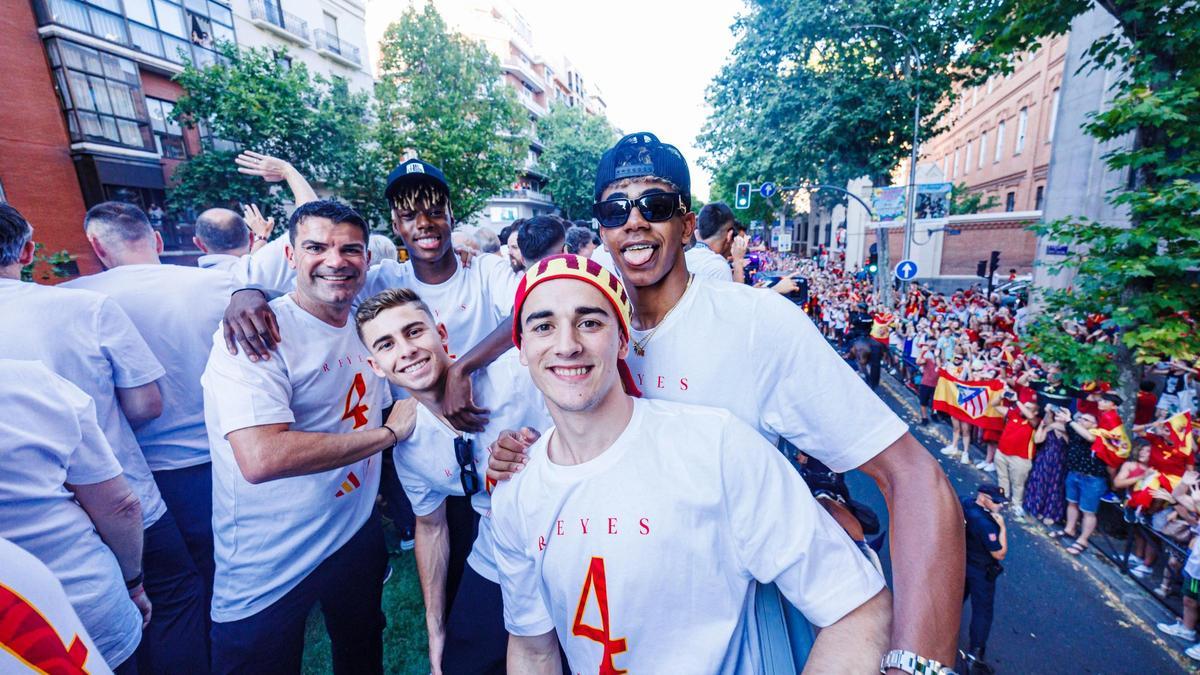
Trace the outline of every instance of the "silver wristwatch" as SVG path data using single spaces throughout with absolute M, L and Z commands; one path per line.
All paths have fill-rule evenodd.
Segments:
M 910 675 L 926 674 L 935 675 L 956 675 L 951 667 L 945 666 L 938 661 L 924 658 L 910 651 L 896 649 L 888 652 L 884 657 L 880 666 L 880 673 L 886 674 L 888 670 L 893 669 L 899 670 Z

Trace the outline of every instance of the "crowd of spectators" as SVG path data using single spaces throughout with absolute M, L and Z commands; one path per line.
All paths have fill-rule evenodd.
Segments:
M 1122 561 L 1129 573 L 1149 583 L 1164 600 L 1179 591 L 1183 597 L 1183 616 L 1176 623 L 1159 625 L 1161 631 L 1195 643 L 1200 606 L 1200 476 L 1195 469 L 1196 430 L 1192 421 L 1200 391 L 1200 362 L 1192 358 L 1165 358 L 1144 369 L 1130 421 L 1121 418 L 1122 398 L 1109 382 L 1076 382 L 1058 365 L 1024 351 L 1022 341 L 1028 318 L 1027 295 L 986 291 L 977 286 L 942 292 L 914 282 L 905 290 L 897 289 L 892 305 L 879 303 L 872 277 L 863 271 L 841 269 L 824 253 L 810 259 L 757 251 L 761 272 L 794 273 L 808 283 L 803 306 L 826 336 L 857 361 L 872 385 L 870 349 L 874 350 L 876 367 L 886 369 L 918 394 L 920 426 L 937 419 L 951 424 L 951 437 L 940 454 L 994 475 L 1011 502 L 1008 513 L 1020 522 L 1035 518 L 1076 557 L 1090 548 L 1102 503 L 1111 503 L 1131 525 L 1132 551 Z M 1100 315 L 1081 321 L 1063 321 L 1062 330 L 1082 343 L 1116 339 L 1116 327 Z M 980 389 L 988 404 L 976 409 L 962 402 Z M 1189 656 L 1200 661 L 1200 643 L 1186 649 Z M 867 357 L 855 358 L 858 346 Z

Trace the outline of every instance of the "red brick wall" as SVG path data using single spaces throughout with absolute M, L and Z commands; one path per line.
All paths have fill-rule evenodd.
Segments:
M 142 69 L 140 73 L 144 96 L 171 101 L 177 101 L 183 94 L 183 88 L 165 76 Z M 183 127 L 184 141 L 189 157 L 194 156 L 200 152 L 201 147 L 198 129 L 191 129 Z M 168 186 L 174 185 L 173 176 L 175 170 L 184 160 L 160 158 L 163 170 L 164 180 Z
M 1000 269 L 1005 272 L 1015 267 L 1020 275 L 1031 273 L 1036 250 L 1036 236 L 1021 224 L 1005 223 L 983 223 L 979 224 L 955 224 L 954 228 L 961 230 L 961 234 L 944 236 L 943 243 L 940 275 L 975 275 L 978 260 L 988 259 L 992 250 L 1000 250 Z M 902 257 L 903 229 L 895 229 L 889 232 L 890 263 L 894 266 Z M 864 261 L 869 254 L 869 248 L 876 240 L 874 234 L 869 232 L 866 236 Z
M 1036 250 L 1036 235 L 1019 224 L 980 224 L 976 225 L 954 225 L 962 231 L 960 235 L 944 236 L 940 275 L 975 275 L 978 261 L 988 259 L 992 250 L 1000 251 L 999 269 L 1005 273 L 1012 268 L 1016 268 L 1019 274 L 1031 274 Z
M 8 201 L 24 215 L 35 228 L 35 239 L 52 252 L 66 249 L 76 260 L 81 273 L 88 274 L 102 269 L 82 232 L 82 221 L 86 212 L 77 175 L 70 154 L 66 125 L 52 82 L 51 73 L 42 42 L 38 35 L 31 2 L 5 2 L 5 11 L 0 13 L 0 45 L 4 45 L 4 65 L 0 70 L 0 91 L 5 91 L 5 102 L 0 107 L 0 178 Z

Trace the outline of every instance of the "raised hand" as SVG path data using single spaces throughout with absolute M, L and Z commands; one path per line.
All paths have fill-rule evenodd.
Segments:
M 243 205 L 243 217 L 251 231 L 258 239 L 264 240 L 268 240 L 275 227 L 275 222 L 273 218 L 264 218 L 256 204 Z
M 296 171 L 291 164 L 282 159 L 248 150 L 244 150 L 235 160 L 239 173 L 258 176 L 269 182 L 277 182 L 285 180 L 290 172 Z

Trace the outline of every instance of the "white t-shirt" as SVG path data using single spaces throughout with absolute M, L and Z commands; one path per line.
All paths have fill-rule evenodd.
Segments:
M 489 421 L 483 432 L 464 436 L 472 440 L 476 469 L 481 481 L 485 479 L 490 446 L 502 431 L 530 427 L 542 432 L 552 425 L 541 393 L 533 384 L 526 368 L 520 364 L 518 350 L 512 349 L 499 357 L 486 369 L 476 372 L 473 377 L 473 398 L 477 405 L 490 410 Z M 425 516 L 437 509 L 448 496 L 460 496 L 464 494 L 454 448 L 455 433 L 423 405 L 419 405 L 414 433 L 394 448 L 394 461 L 398 476 L 417 516 Z M 491 498 L 488 490 L 481 490 L 472 497 L 472 506 L 480 516 L 478 534 L 467 561 L 477 573 L 495 583 L 500 583 L 493 555 Z
M 604 266 L 610 273 L 620 276 L 619 270 L 614 262 L 612 253 L 608 250 L 604 244 L 594 248 L 589 258 Z
M 111 675 L 111 670 L 91 639 L 69 601 L 60 582 L 37 558 L 7 540 L 0 538 L 0 646 L 0 672 L 10 673 L 37 672 L 66 672 L 54 670 L 68 665 L 91 675 Z M 35 641 L 28 640 L 28 636 L 35 633 L 41 636 Z M 24 617 L 18 622 L 4 617 Z M 54 639 L 45 633 L 48 629 L 55 633 Z
M 731 265 L 724 258 L 713 251 L 703 242 L 697 241 L 696 245 L 684 252 L 687 269 L 699 279 L 708 279 L 718 281 L 733 281 Z
M 626 360 L 645 397 L 726 408 L 773 443 L 781 436 L 839 473 L 848 471 L 870 460 L 907 432 L 907 425 L 890 410 L 831 348 L 804 312 L 773 291 L 695 279 L 672 311 L 665 317 L 639 357 L 632 348 Z M 632 331 L 635 342 L 644 339 L 649 331 Z
M 133 432 L 116 398 L 115 388 L 135 388 L 160 379 L 165 371 L 129 318 L 115 301 L 90 291 L 45 286 L 0 278 L 0 315 L 13 319 L 0 323 L 0 358 L 40 360 L 52 371 L 79 387 L 95 401 L 98 422 L 123 469 L 131 488 L 141 503 L 144 527 L 149 527 L 165 513 L 166 508 Z
M 168 264 L 124 265 L 95 275 L 79 278 L 63 285 L 101 292 L 116 301 L 127 314 L 167 372 L 158 382 L 163 400 L 163 414 L 136 430 L 135 435 L 152 471 L 171 470 L 199 465 L 210 461 L 208 438 L 204 423 L 203 396 L 200 379 L 206 365 L 213 332 L 218 328 L 234 287 L 233 279 L 227 273 Z
M 828 626 L 878 593 L 885 582 L 835 521 L 816 503 L 800 476 L 775 448 L 725 410 L 660 401 L 635 400 L 632 419 L 613 445 L 592 461 L 573 466 L 555 465 L 546 457 L 551 431 L 531 447 L 527 467 L 493 494 L 495 549 L 501 580 L 506 628 L 514 635 L 539 635 L 555 628 L 574 672 L 603 672 L 604 638 L 621 641 L 611 653 L 611 665 L 631 672 L 714 673 L 757 672 L 757 649 L 750 640 L 744 612 L 755 582 L 777 584 L 785 596 L 818 626 Z
M 95 403 L 82 390 L 37 362 L 0 359 L 0 397 L 8 412 L 0 417 L 0 439 L 4 440 L 0 458 L 0 535 L 38 558 L 54 573 L 106 662 L 118 665 L 131 656 L 141 640 L 141 616 L 127 593 L 117 560 L 96 532 L 94 525 L 65 484 L 92 485 L 120 476 L 122 470 L 97 422 Z M 14 571 L 0 555 L 0 584 L 6 584 Z M 0 648 L 0 672 L 10 672 L 4 668 L 6 651 Z M 0 621 L 0 643 L 4 624 Z M 0 598 L 0 616 L 4 613 Z
M 231 622 L 258 613 L 292 589 L 361 528 L 372 512 L 380 478 L 380 457 L 378 453 L 347 466 L 315 474 L 273 480 L 255 485 L 244 479 L 226 435 L 234 430 L 284 422 L 294 431 L 341 433 L 378 428 L 390 399 L 386 382 L 374 375 L 367 363 L 368 352 L 357 336 L 352 320 L 340 329 L 325 323 L 299 307 L 289 294 L 270 302 L 284 338 L 270 360 L 254 363 L 228 353 L 220 329 L 213 337 L 208 365 L 202 377 L 206 421 L 213 462 L 213 519 L 216 571 L 211 613 L 214 621 Z
M 286 232 L 272 240 L 253 253 L 241 256 L 232 256 L 221 254 L 212 254 L 198 258 L 198 264 L 204 261 L 202 267 L 210 264 L 215 267 L 220 267 L 232 276 L 239 287 L 256 287 L 279 293 L 290 291 L 294 287 L 295 271 L 288 263 L 285 248 L 290 240 Z

